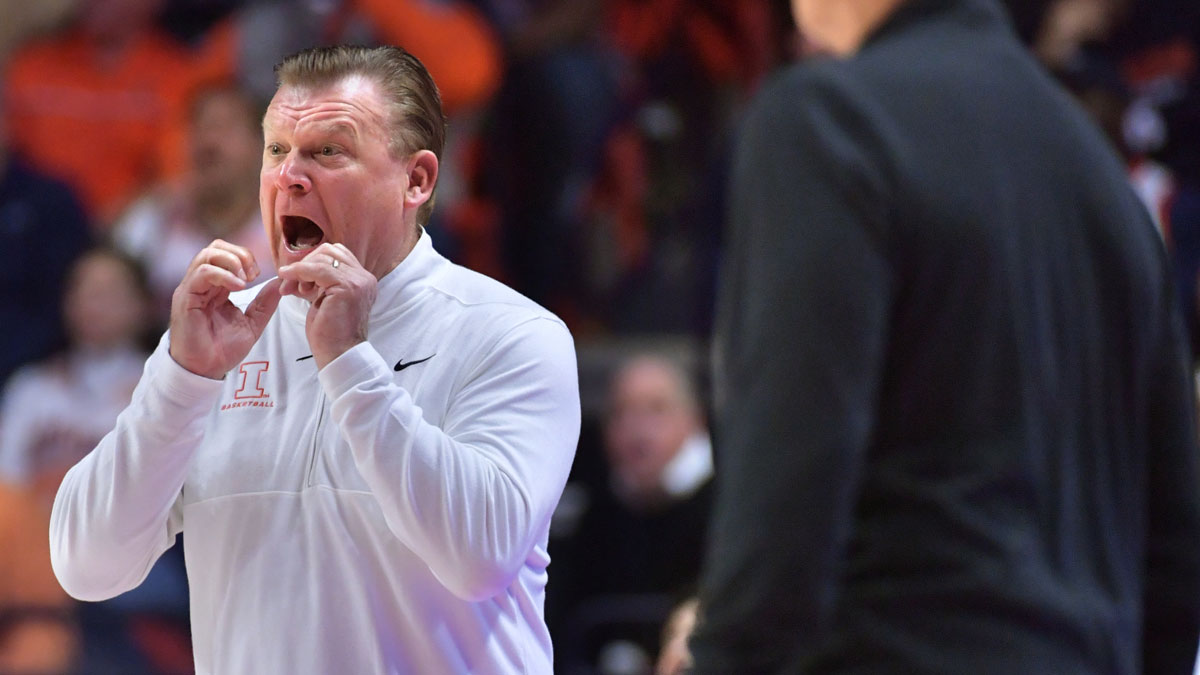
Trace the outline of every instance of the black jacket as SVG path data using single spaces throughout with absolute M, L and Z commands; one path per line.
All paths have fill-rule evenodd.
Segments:
M 735 161 L 728 257 L 720 297 L 717 355 L 718 497 L 702 598 L 706 615 L 693 643 L 698 673 L 1139 673 L 1190 673 L 1200 629 L 1200 497 L 1191 389 L 1162 245 L 1120 162 L 1096 128 L 1025 52 L 994 0 L 911 0 L 893 15 L 852 58 L 820 60 L 793 67 L 766 87 L 750 113 Z

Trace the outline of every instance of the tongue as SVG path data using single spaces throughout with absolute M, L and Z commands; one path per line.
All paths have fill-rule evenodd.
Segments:
M 296 238 L 296 248 L 303 249 L 313 248 L 319 244 L 322 238 L 322 232 L 314 227 L 311 231 L 307 230 L 298 234 Z
M 301 250 L 313 248 L 319 244 L 323 238 L 323 232 L 314 222 L 306 218 L 297 217 L 290 220 L 288 224 L 291 230 L 290 237 L 293 248 Z

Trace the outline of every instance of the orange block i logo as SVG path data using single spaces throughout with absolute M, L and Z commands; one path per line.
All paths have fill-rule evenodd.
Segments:
M 256 399 L 262 399 L 269 398 L 269 395 L 263 386 L 264 382 L 264 376 L 269 369 L 269 361 L 244 362 L 239 366 L 240 386 L 234 394 L 235 400 Z

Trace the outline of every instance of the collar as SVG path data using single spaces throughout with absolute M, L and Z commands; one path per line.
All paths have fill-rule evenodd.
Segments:
M 897 9 L 868 35 L 858 51 L 865 49 L 874 43 L 905 29 L 911 24 L 932 14 L 955 14 L 958 20 L 970 23 L 1001 24 L 1011 31 L 1012 27 L 1007 13 L 996 0 L 904 0 Z
M 436 271 L 448 261 L 433 248 L 429 235 L 423 227 L 419 238 L 411 251 L 395 268 L 379 280 L 376 300 L 372 309 L 370 318 L 372 322 L 385 318 L 402 310 L 425 289 L 429 287 Z M 297 296 L 286 296 L 281 299 L 280 310 L 294 320 L 304 323 L 311 303 Z
M 707 433 L 697 432 L 686 440 L 678 453 L 664 468 L 661 481 L 664 491 L 674 499 L 683 499 L 697 491 L 714 473 L 711 442 Z

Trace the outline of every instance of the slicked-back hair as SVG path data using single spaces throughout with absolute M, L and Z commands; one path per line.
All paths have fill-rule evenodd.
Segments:
M 440 161 L 445 141 L 446 123 L 438 90 L 429 72 L 417 58 L 402 48 L 393 46 L 371 47 L 339 45 L 310 48 L 287 57 L 274 68 L 278 87 L 288 86 L 315 90 L 334 86 L 349 77 L 362 76 L 376 83 L 390 104 L 388 122 L 391 128 L 390 150 L 399 158 L 420 150 L 431 150 Z M 418 224 L 426 223 L 433 208 L 433 194 L 418 210 Z

